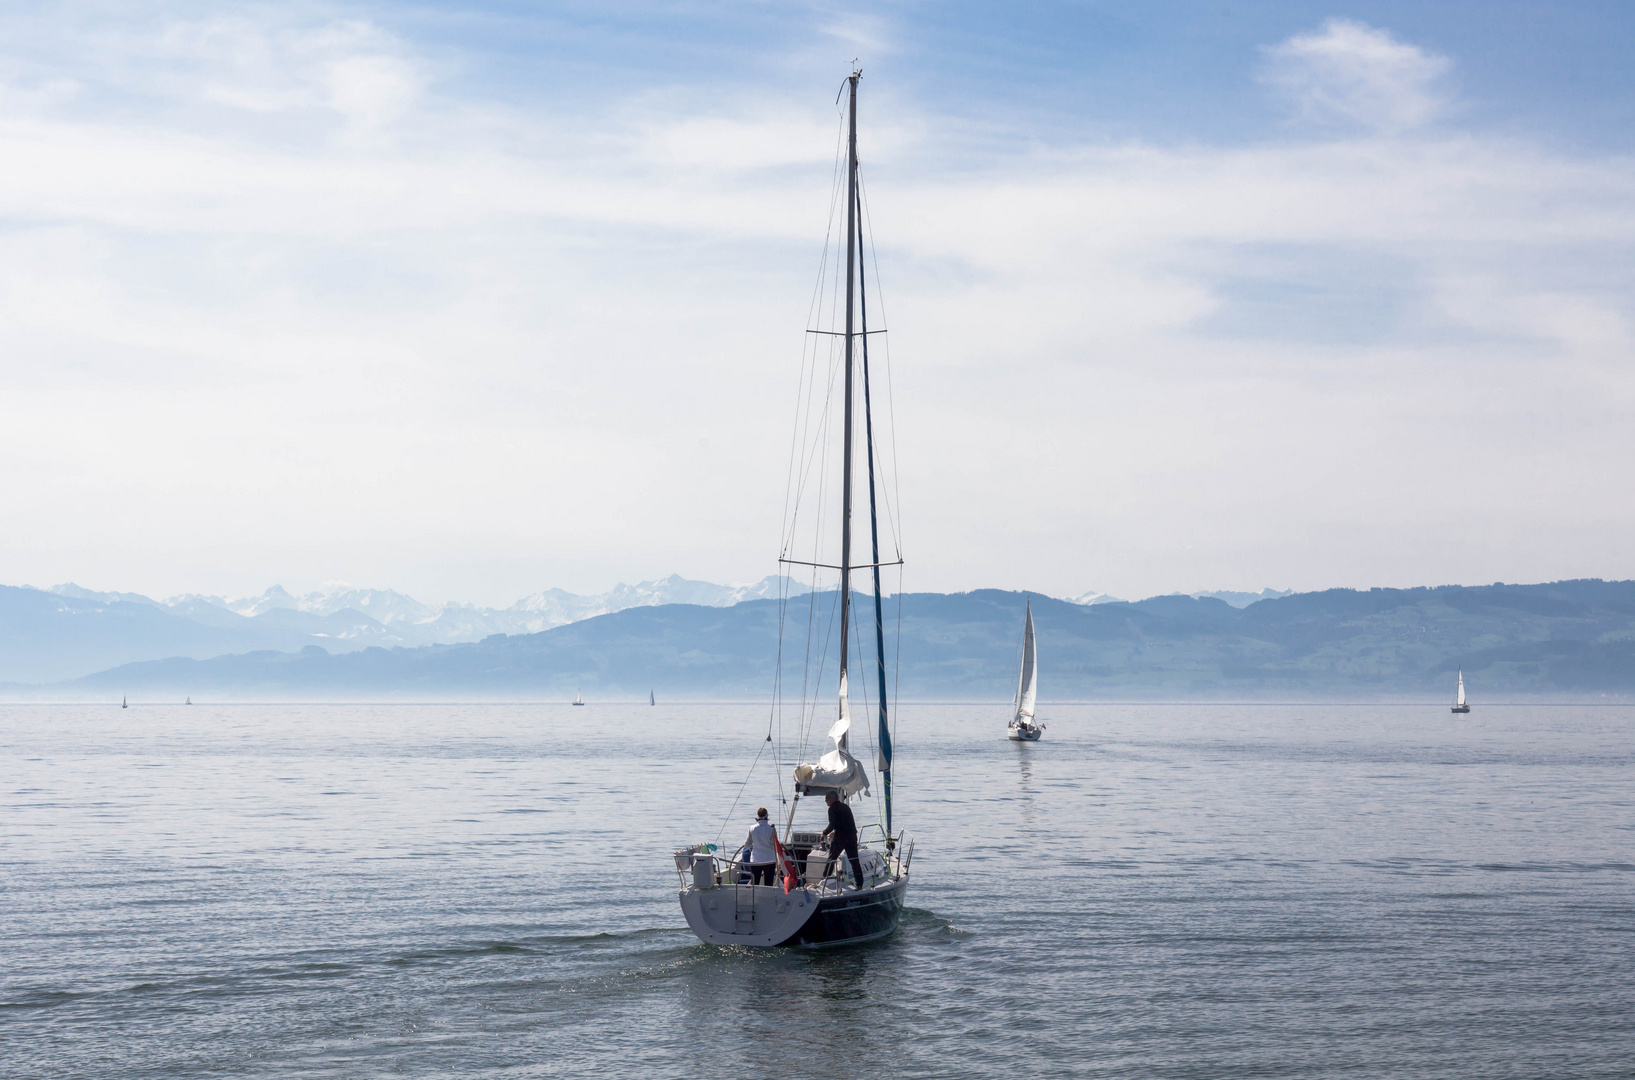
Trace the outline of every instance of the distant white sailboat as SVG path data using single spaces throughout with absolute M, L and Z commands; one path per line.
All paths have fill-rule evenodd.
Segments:
M 577 706 L 582 706 L 586 703 L 582 699 L 582 695 L 578 689 L 576 689 L 576 697 L 572 705 Z
M 1027 605 L 1024 631 L 1023 652 L 1013 716 L 1007 728 L 1007 736 L 1012 741 L 1038 741 L 1043 733 L 1045 725 L 1034 723 L 1037 694 L 1037 661 L 1034 626 L 1031 614 L 1031 600 Z
M 654 692 L 650 689 L 650 699 L 649 703 L 651 707 L 656 705 L 656 700 L 654 696 Z
M 188 695 L 184 703 L 186 705 L 191 706 L 192 704 L 190 697 Z
M 1467 702 L 1461 667 L 1459 671 L 1455 703 L 1451 709 L 1451 713 L 1470 713 L 1470 708 Z

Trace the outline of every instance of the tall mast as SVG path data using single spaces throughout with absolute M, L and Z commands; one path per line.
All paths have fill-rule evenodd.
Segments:
M 850 613 L 851 525 L 852 512 L 854 379 L 853 375 L 857 181 L 856 130 L 856 97 L 859 72 L 854 72 L 849 78 L 848 184 L 845 351 L 842 535 L 840 574 L 841 601 L 840 614 L 840 649 L 839 672 L 844 685 L 848 668 Z

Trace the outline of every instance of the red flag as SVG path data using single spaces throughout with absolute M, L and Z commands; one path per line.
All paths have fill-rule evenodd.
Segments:
M 784 868 L 784 891 L 787 895 L 791 890 L 796 879 L 796 866 L 783 849 L 781 842 L 775 834 L 774 839 L 776 853 Z

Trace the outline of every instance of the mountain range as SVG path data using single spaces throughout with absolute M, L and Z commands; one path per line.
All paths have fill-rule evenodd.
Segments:
M 1128 699 L 1451 699 L 1455 671 L 1462 669 L 1476 705 L 1496 697 L 1627 698 L 1635 694 L 1635 582 L 1589 579 L 1545 584 L 1326 591 L 1273 597 L 1239 607 L 1218 598 L 1178 595 L 1084 604 L 995 589 L 953 594 L 903 594 L 888 601 L 885 626 L 897 691 L 910 698 L 1003 700 L 1013 692 L 1023 607 L 1031 601 L 1038 631 L 1041 700 Z M 779 676 L 787 688 L 832 678 L 836 592 L 777 600 L 753 599 L 726 606 L 671 604 L 636 606 L 532 633 L 493 635 L 477 642 L 332 652 L 320 646 L 195 659 L 182 657 L 127 664 L 49 687 L 6 687 L 6 695 L 285 698 L 566 698 L 579 688 L 593 701 L 644 697 L 651 688 L 663 698 L 765 698 Z M 819 667 L 803 671 L 808 633 Z M 872 602 L 857 598 L 860 617 L 872 615 Z M 852 683 L 866 695 L 871 679 Z
M 453 602 L 434 608 L 396 591 L 343 585 L 296 596 L 276 584 L 257 596 L 234 598 L 189 593 L 160 601 L 132 592 L 98 592 L 69 583 L 45 589 L 0 586 L 0 682 L 52 683 L 132 661 L 178 657 L 201 658 L 259 650 L 296 651 L 313 644 L 335 654 L 374 646 L 389 647 L 475 642 L 496 634 L 528 634 L 628 608 L 680 603 L 716 607 L 778 595 L 778 577 L 772 576 L 750 585 L 719 585 L 672 576 L 587 596 L 552 588 L 524 597 L 503 610 Z M 788 587 L 796 595 L 805 588 L 792 580 Z

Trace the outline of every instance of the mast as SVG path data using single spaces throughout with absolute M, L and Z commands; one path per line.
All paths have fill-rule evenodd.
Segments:
M 868 479 L 874 608 L 877 652 L 879 769 L 882 788 L 885 831 L 889 838 L 891 832 L 892 747 L 888 711 L 880 568 L 881 558 L 879 545 L 869 360 L 865 269 L 861 248 L 861 212 L 859 191 L 857 208 L 858 230 L 858 269 L 866 455 Z
M 847 241 L 844 410 L 842 521 L 842 537 L 840 575 L 841 602 L 840 613 L 840 685 L 844 694 L 847 684 L 850 617 L 851 523 L 852 509 L 854 378 L 854 329 L 857 181 L 856 130 L 856 96 L 859 71 L 849 76 Z M 842 747 L 846 746 L 850 734 L 843 734 L 839 742 Z

